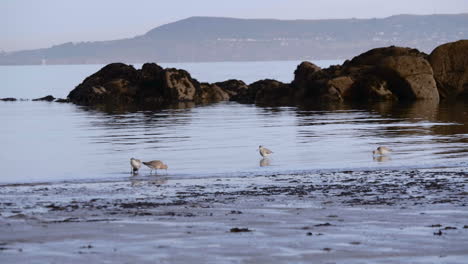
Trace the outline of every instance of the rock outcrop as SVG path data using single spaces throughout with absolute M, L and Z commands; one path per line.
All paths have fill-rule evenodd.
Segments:
M 53 102 L 62 103 L 70 103 L 70 100 L 67 98 L 59 98 L 57 99 Z
M 16 98 L 8 97 L 6 98 L 0 98 L 0 101 L 6 101 L 10 102 L 17 101 L 17 99 Z
M 301 63 L 295 73 L 295 78 L 292 84 L 298 90 L 300 95 L 312 96 L 321 101 L 357 101 L 396 100 L 407 100 L 428 99 L 438 101 L 439 97 L 431 66 L 426 59 L 426 55 L 414 49 L 395 47 L 385 47 L 371 50 L 345 62 L 342 66 L 334 66 L 318 71 L 306 71 L 300 68 L 306 63 Z
M 389 99 L 389 93 L 393 94 L 396 99 L 403 100 L 409 100 L 426 99 L 438 101 L 439 97 L 431 65 L 426 59 L 426 54 L 422 53 L 415 49 L 396 47 L 392 47 L 373 49 L 354 58 L 348 63 L 343 66 L 343 71 L 348 73 L 353 78 L 361 85 L 366 84 L 365 79 L 372 78 L 377 79 L 380 84 L 376 86 L 374 81 L 370 87 L 363 86 L 355 88 L 369 90 L 374 95 L 382 95 L 381 99 Z M 380 87 L 377 91 L 375 87 Z
M 55 100 L 56 98 L 51 95 L 49 95 L 39 98 L 31 100 L 33 101 L 44 101 L 51 102 Z
M 87 78 L 67 96 L 72 103 L 88 105 L 108 104 L 164 107 L 169 104 L 182 103 L 199 104 L 230 100 L 242 103 L 254 103 L 262 105 L 313 105 L 324 103 L 387 101 L 406 101 L 425 100 L 438 102 L 440 97 L 445 98 L 464 96 L 468 95 L 468 41 L 461 41 L 440 46 L 429 56 L 415 49 L 391 46 L 382 48 L 373 49 L 344 62 L 343 65 L 336 65 L 323 69 L 310 62 L 302 62 L 294 71 L 294 79 L 291 84 L 269 79 L 257 81 L 249 85 L 239 80 L 230 80 L 214 83 L 200 83 L 189 75 L 188 71 L 173 68 L 165 69 L 154 63 L 144 64 L 141 70 L 136 70 L 133 66 L 120 63 L 109 64 L 96 73 Z
M 454 99 L 460 97 L 468 98 L 468 40 L 461 40 L 456 42 L 448 43 L 442 45 L 433 50 L 429 57 L 429 61 L 432 67 L 440 96 L 446 99 Z
M 264 105 L 287 105 L 291 103 L 291 92 L 290 85 L 274 80 L 269 79 L 265 79 L 253 83 L 249 85 L 249 90 L 251 90 L 251 95 L 255 95 L 250 98 L 252 103 L 256 103 Z
M 226 81 L 214 83 L 216 85 L 222 89 L 228 94 L 229 98 L 229 100 L 243 103 L 247 103 L 252 102 L 252 98 L 255 98 L 255 95 L 252 95 L 249 90 L 249 86 L 244 83 L 243 81 L 239 80 L 232 79 Z
M 137 70 L 132 66 L 120 63 L 114 63 L 106 66 L 96 73 L 87 78 L 71 92 L 68 96 L 71 102 L 84 105 L 109 104 L 132 104 L 158 107 L 170 104 L 182 102 L 188 102 L 203 103 L 216 102 L 229 99 L 229 94 L 216 85 L 205 84 L 201 84 L 186 71 L 172 68 L 164 69 L 158 65 L 153 63 L 144 64 L 141 70 Z

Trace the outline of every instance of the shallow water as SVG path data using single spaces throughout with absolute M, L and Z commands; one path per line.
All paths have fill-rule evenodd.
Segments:
M 368 106 L 356 105 L 341 105 L 330 108 L 262 107 L 227 102 L 191 108 L 176 108 L 159 111 L 100 111 L 70 104 L 25 101 L 21 102 L 0 102 L 0 165 L 2 169 L 0 183 L 120 178 L 129 176 L 129 159 L 133 157 L 145 160 L 161 159 L 169 165 L 168 174 L 177 177 L 193 176 L 208 177 L 216 175 L 248 175 L 252 173 L 282 173 L 331 169 L 361 169 L 413 167 L 468 166 L 468 105 L 463 103 L 435 105 L 427 102 L 408 104 L 382 103 Z M 9 77 L 8 83 L 17 85 L 18 94 L 11 89 L 1 90 L 0 97 L 14 96 L 23 98 L 26 90 L 35 95 L 28 98 L 50 94 L 63 97 L 70 89 L 63 84 L 79 78 L 57 75 L 62 86 L 39 92 L 29 86 L 19 86 L 18 73 Z M 213 74 L 211 70 L 223 73 L 223 62 L 200 65 L 200 81 L 213 81 L 227 79 L 233 68 L 225 65 L 224 73 Z M 271 68 L 282 69 L 283 77 L 271 76 L 288 82 L 297 63 L 287 62 L 269 62 Z M 393 149 L 394 153 L 388 157 L 373 158 L 371 151 L 381 144 Z M 265 71 L 258 73 L 240 70 L 247 83 L 256 79 L 269 77 Z M 83 67 L 95 71 L 96 65 L 79 66 L 46 66 L 47 71 L 53 72 L 53 68 L 73 72 L 76 67 Z M 276 152 L 267 160 L 262 160 L 258 153 L 258 145 L 264 145 Z M 235 68 L 251 69 L 258 67 L 258 63 L 245 63 L 243 68 L 234 63 Z M 44 80 L 36 84 L 43 87 L 57 82 Z M 140 175 L 145 176 L 150 172 L 147 168 L 142 168 Z M 76 75 L 83 79 L 83 71 L 76 71 Z M 24 66 L 32 69 L 45 66 Z M 18 71 L 26 70 L 16 65 Z M 6 69 L 0 67 L 0 73 Z

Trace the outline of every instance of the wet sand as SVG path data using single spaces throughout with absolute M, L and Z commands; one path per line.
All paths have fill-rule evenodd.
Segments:
M 179 179 L 175 176 L 130 177 L 121 181 L 1 185 L 0 192 L 0 263 L 7 263 L 115 263 L 466 263 L 468 256 L 468 168 L 441 169 L 350 171 L 240 177 L 235 178 Z

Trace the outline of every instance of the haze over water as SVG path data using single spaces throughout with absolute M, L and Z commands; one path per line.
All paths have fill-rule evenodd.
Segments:
M 264 107 L 227 102 L 190 108 L 183 107 L 157 111 L 103 111 L 70 104 L 20 101 L 14 102 L 0 102 L 0 165 L 3 171 L 0 177 L 0 183 L 74 180 L 89 179 L 118 179 L 130 176 L 129 158 L 133 157 L 145 160 L 161 159 L 169 165 L 168 175 L 172 177 L 210 177 L 214 175 L 243 176 L 260 173 L 290 173 L 328 169 L 334 170 L 415 167 L 468 166 L 468 104 L 436 105 L 426 102 L 417 102 L 412 104 L 392 103 L 382 103 L 369 105 L 341 105 L 334 107 Z M 68 66 L 0 66 L 1 97 L 34 98 L 51 94 L 57 97 L 63 97 L 86 77 L 99 69 L 102 65 L 74 65 Z M 197 80 L 212 82 L 235 78 L 244 80 L 248 83 L 267 77 L 287 82 L 292 80 L 294 70 L 299 61 L 285 62 L 246 62 L 163 64 L 161 66 L 187 69 Z M 381 144 L 395 150 L 389 158 L 373 159 L 371 151 Z M 276 152 L 267 160 L 262 160 L 258 153 L 258 145 L 264 145 Z M 341 62 L 337 61 L 316 62 L 323 67 Z M 147 176 L 150 171 L 146 168 L 142 168 L 139 176 Z

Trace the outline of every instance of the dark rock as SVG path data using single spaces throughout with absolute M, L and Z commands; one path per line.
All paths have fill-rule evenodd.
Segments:
M 259 104 L 278 105 L 287 105 L 291 103 L 291 94 L 290 85 L 274 80 L 268 79 L 264 79 L 266 80 L 261 80 L 253 83 L 249 85 L 249 89 L 255 94 L 255 103 Z
M 429 61 L 433 69 L 435 79 L 437 83 L 437 87 L 441 97 L 444 98 L 451 99 L 459 97 L 463 97 L 468 98 L 468 40 L 462 40 L 444 44 L 435 48 L 429 56 Z
M 55 97 L 51 96 L 53 95 L 49 95 L 47 96 L 31 100 L 34 101 L 46 101 L 51 102 L 55 100 Z
M 124 105 L 167 107 L 182 104 L 210 103 L 228 100 L 244 103 L 252 103 L 275 106 L 286 105 L 299 105 L 303 107 L 313 107 L 319 105 L 339 106 L 341 102 L 408 101 L 423 99 L 437 103 L 439 99 L 439 92 L 445 98 L 468 95 L 467 50 L 468 41 L 461 41 L 439 46 L 430 56 L 415 49 L 393 46 L 373 49 L 344 62 L 343 65 L 336 65 L 323 69 L 310 62 L 302 62 L 294 71 L 294 79 L 290 84 L 269 79 L 257 81 L 249 85 L 239 80 L 229 80 L 212 84 L 208 83 L 200 83 L 189 75 L 188 71 L 173 68 L 165 69 L 153 63 L 144 64 L 141 70 L 136 70 L 133 66 L 120 63 L 109 64 L 86 79 L 71 92 L 68 97 L 72 103 L 99 106 L 111 104 L 120 106 Z
M 230 99 L 228 93 L 218 86 L 209 84 L 201 84 L 186 71 L 172 68 L 165 69 L 154 63 L 147 63 L 143 65 L 141 70 L 136 70 L 133 66 L 120 63 L 113 63 L 104 67 L 99 71 L 87 78 L 71 92 L 68 96 L 71 102 L 84 105 L 97 105 L 104 104 L 154 106 L 159 107 L 177 103 L 186 102 L 205 103 L 222 101 Z
M 458 228 L 455 227 L 448 226 L 443 229 L 445 230 L 454 230 Z
M 230 232 L 238 233 L 236 232 L 250 232 L 252 231 L 247 228 L 240 228 L 234 227 L 236 228 L 232 228 L 231 227 Z
M 351 91 L 344 95 L 346 99 L 357 101 L 376 101 L 397 100 L 397 96 L 390 91 L 388 86 L 388 82 L 376 76 L 371 75 L 364 78 L 360 78 L 355 82 Z
M 163 93 L 165 96 L 161 99 L 168 99 L 172 102 L 181 102 L 196 101 L 201 95 L 202 90 L 199 83 L 194 79 L 192 79 L 190 75 L 187 71 L 172 68 L 164 70 L 163 85 Z
M 319 224 L 314 225 L 317 227 L 324 226 L 331 226 L 331 224 L 327 222 L 328 223 Z
M 294 81 L 291 83 L 293 96 L 297 102 L 309 103 L 313 101 L 330 102 L 355 101 L 407 100 L 426 99 L 438 101 L 439 98 L 431 66 L 426 59 L 427 55 L 415 49 L 396 47 L 395 46 L 374 49 L 357 56 L 350 61 L 346 61 L 342 66 L 332 66 L 325 69 L 321 69 L 311 63 L 303 62 L 296 68 Z
M 204 103 L 216 102 L 229 100 L 229 94 L 221 88 L 215 84 L 203 83 L 200 86 L 202 90 L 201 97 L 199 100 Z
M 7 98 L 0 98 L 0 101 L 18 101 L 16 100 L 18 99 L 9 97 Z
M 70 103 L 70 101 L 67 97 L 67 99 L 59 98 L 57 99 L 53 102 L 62 103 Z
M 304 90 L 308 88 L 311 82 L 312 82 L 317 79 L 320 79 L 320 77 L 317 73 L 321 71 L 321 68 L 311 62 L 305 61 L 300 64 L 297 67 L 294 73 L 295 78 L 294 79 L 292 83 L 293 86 L 300 90 Z
M 104 67 L 99 71 L 88 77 L 79 85 L 69 93 L 68 97 L 70 101 L 77 104 L 90 105 L 110 103 L 128 103 L 133 101 L 133 98 L 136 94 L 137 87 L 134 83 L 138 80 L 137 71 L 133 66 L 126 65 L 122 63 L 112 63 Z
M 214 83 L 214 85 L 216 85 L 225 91 L 229 96 L 231 101 L 243 102 L 247 102 L 252 99 L 250 98 L 248 92 L 249 87 L 243 82 L 243 81 L 231 79 L 232 80 L 226 80 L 228 81 Z
M 310 62 L 302 62 L 296 69 L 294 73 L 295 77 L 291 85 L 292 95 L 295 102 L 302 103 L 308 103 L 316 101 L 329 101 L 342 102 L 342 97 L 338 89 L 344 89 L 346 81 L 342 81 L 345 79 L 330 81 L 335 77 L 340 77 L 337 75 L 333 76 L 336 69 L 334 66 L 324 70 Z
M 427 55 L 415 49 L 391 46 L 391 47 L 380 48 L 374 49 L 357 56 L 343 65 L 342 74 L 346 74 L 357 82 L 350 91 L 351 98 L 356 99 L 356 95 L 360 96 L 362 100 L 385 100 L 394 99 L 405 100 L 428 99 L 438 101 L 439 97 L 433 74 L 432 67 L 426 59 Z

